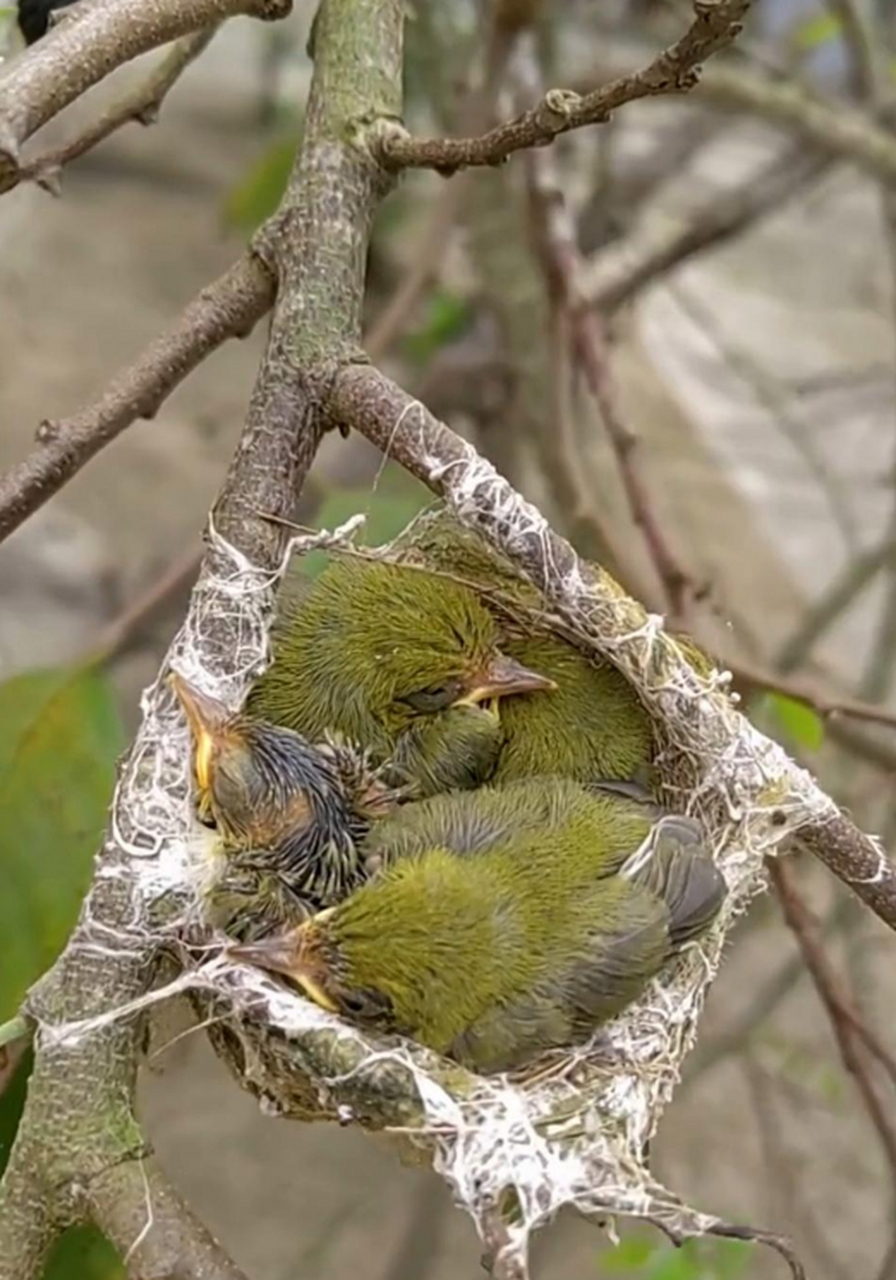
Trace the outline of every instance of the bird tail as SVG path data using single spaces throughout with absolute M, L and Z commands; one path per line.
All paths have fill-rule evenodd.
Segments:
M 678 816 L 666 816 L 653 829 L 650 837 L 651 847 L 645 858 L 640 852 L 630 872 L 631 879 L 661 899 L 668 909 L 670 946 L 673 953 L 701 935 L 713 921 L 725 897 L 726 889 L 724 878 L 706 849 L 700 827 L 690 819 Z

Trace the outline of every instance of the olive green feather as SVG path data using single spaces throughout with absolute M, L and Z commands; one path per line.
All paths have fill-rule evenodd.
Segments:
M 482 1072 L 517 1067 L 544 1049 L 577 1043 L 636 998 L 677 949 L 709 926 L 724 896 L 724 880 L 702 846 L 699 828 L 686 818 L 666 818 L 655 824 L 651 808 L 612 794 L 591 793 L 569 781 L 539 780 L 434 798 L 387 817 L 369 835 L 363 849 L 385 868 L 379 876 L 300 932 L 313 952 L 314 980 L 341 1012 L 359 1021 L 405 1034 Z

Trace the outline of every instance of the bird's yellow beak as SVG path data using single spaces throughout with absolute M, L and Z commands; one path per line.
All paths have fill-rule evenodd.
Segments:
M 487 668 L 471 680 L 472 687 L 452 705 L 457 706 L 478 705 L 487 701 L 516 694 L 554 690 L 558 687 L 553 680 L 524 666 L 515 660 L 499 653 L 489 664 Z
M 300 987 L 311 1000 L 329 1012 L 338 1013 L 338 1007 L 327 993 L 321 982 L 322 968 L 316 952 L 313 935 L 305 924 L 285 933 L 274 935 L 251 944 L 230 945 L 227 949 L 228 957 L 249 963 L 270 971 L 284 974 Z M 318 921 L 331 913 L 326 910 L 314 918 Z
M 169 676 L 169 682 L 184 710 L 195 743 L 194 766 L 197 785 L 202 793 L 210 791 L 214 749 L 224 726 L 231 717 L 231 713 L 222 703 L 197 689 L 176 672 Z

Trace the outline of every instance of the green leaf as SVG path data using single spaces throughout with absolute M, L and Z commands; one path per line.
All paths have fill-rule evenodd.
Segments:
M 387 463 L 374 488 L 350 488 L 334 490 L 326 497 L 316 517 L 317 526 L 331 531 L 346 522 L 352 515 L 363 513 L 366 517 L 365 524 L 356 537 L 356 544 L 362 546 L 377 546 L 389 542 L 401 532 L 415 515 L 432 500 L 432 494 L 427 488 L 407 474 L 398 464 Z M 301 561 L 301 572 L 309 578 L 316 577 L 330 561 L 330 556 L 323 552 L 312 552 Z
M 471 311 L 467 300 L 442 287 L 436 287 L 429 294 L 426 301 L 426 314 L 423 322 L 417 330 L 407 335 L 404 342 L 405 353 L 416 363 L 423 364 L 433 356 L 438 350 L 463 332 L 469 323 Z
M 797 746 L 810 750 L 817 750 L 822 744 L 824 737 L 824 725 L 820 716 L 807 704 L 779 693 L 769 693 L 766 697 L 773 718 L 783 733 Z
M 600 1271 L 609 1274 L 623 1273 L 641 1270 L 656 1252 L 657 1245 L 646 1236 L 633 1236 L 627 1238 L 601 1255 L 599 1261 Z
M 635 1274 L 642 1280 L 738 1280 L 748 1262 L 750 1246 L 741 1241 L 702 1239 L 690 1240 L 680 1247 L 659 1244 L 648 1234 L 629 1237 L 615 1248 L 606 1251 L 599 1258 L 600 1274 Z
M 686 1245 L 679 1248 L 669 1248 L 662 1251 L 644 1272 L 645 1280 L 703 1280 L 707 1275 L 691 1248 Z
M 69 1229 L 58 1239 L 47 1262 L 43 1275 L 43 1280 L 124 1280 L 126 1272 L 117 1252 L 100 1231 L 93 1227 L 79 1226 Z
M 842 31 L 842 25 L 838 17 L 829 13 L 821 13 L 798 24 L 793 34 L 792 42 L 795 49 L 805 52 L 810 52 L 839 38 Z
M 90 878 L 93 856 L 103 829 L 115 777 L 115 761 L 123 746 L 122 729 L 108 681 L 93 669 L 64 669 L 27 673 L 0 684 L 0 869 L 4 885 L 0 898 L 0 935 L 3 939 L 3 962 L 0 968 L 0 1021 L 13 1016 L 28 986 L 49 966 L 63 945 L 73 925 Z
M 279 139 L 272 144 L 244 178 L 228 195 L 224 208 L 224 219 L 226 225 L 248 233 L 252 232 L 276 211 L 284 194 L 301 137 L 293 132 L 287 137 Z

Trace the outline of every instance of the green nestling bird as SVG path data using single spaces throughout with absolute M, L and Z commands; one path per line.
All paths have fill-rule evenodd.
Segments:
M 333 730 L 372 752 L 378 764 L 391 759 L 398 776 L 416 784 L 419 794 L 479 785 L 496 770 L 504 743 L 502 712 L 509 703 L 551 696 L 553 681 L 502 651 L 497 621 L 471 589 L 453 580 L 385 562 L 346 558 L 330 566 L 281 622 L 276 633 L 273 664 L 252 689 L 247 706 L 251 713 L 291 728 L 314 740 Z
M 232 955 L 284 974 L 321 1005 L 371 1029 L 405 1035 L 482 1073 L 514 1069 L 544 1050 L 579 1043 L 643 992 L 648 982 L 679 949 L 709 926 L 725 894 L 724 880 L 702 846 L 699 826 L 674 815 L 656 820 L 656 811 L 617 795 L 593 792 L 565 779 L 532 780 L 432 798 L 395 813 L 373 828 L 364 849 L 380 874 L 341 903 L 285 934 L 231 950 Z
M 399 543 L 414 563 L 454 574 L 483 590 L 482 599 L 498 622 L 502 651 L 553 679 L 557 687 L 549 698 L 509 701 L 502 709 L 501 718 L 505 741 L 493 780 L 508 781 L 529 776 L 551 774 L 586 781 L 602 778 L 623 780 L 646 776 L 654 745 L 650 719 L 630 683 L 613 667 L 539 625 L 545 607 L 536 589 L 516 575 L 509 563 L 477 533 L 461 525 L 450 511 L 444 509 L 414 524 Z
M 206 910 L 214 924 L 245 937 L 293 923 L 337 901 L 363 882 L 366 874 L 358 847 L 372 824 L 390 810 L 397 799 L 370 769 L 365 755 L 336 741 L 314 746 L 297 733 L 249 715 L 230 712 L 222 703 L 200 692 L 177 674 L 170 679 L 187 717 L 193 737 L 193 769 L 196 806 L 199 818 L 217 828 L 216 868 L 207 893 Z

